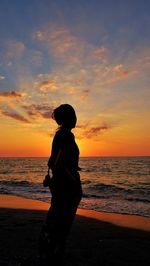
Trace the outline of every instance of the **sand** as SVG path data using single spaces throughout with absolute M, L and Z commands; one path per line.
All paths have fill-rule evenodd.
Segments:
M 150 266 L 150 218 L 132 215 L 115 214 L 78 209 L 77 215 L 72 227 L 70 235 L 67 242 L 65 257 L 65 266 L 134 266 Z M 5 195 L 0 195 L 0 266 L 38 266 L 39 259 L 38 246 L 39 233 L 45 219 L 49 204 L 43 202 L 27 199 L 21 197 Z

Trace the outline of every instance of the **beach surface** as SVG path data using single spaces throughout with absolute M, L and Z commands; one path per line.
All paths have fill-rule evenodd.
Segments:
M 65 266 L 129 266 L 133 265 L 140 266 L 150 266 L 150 254 L 149 250 L 150 244 L 150 218 L 133 215 L 117 214 L 78 209 L 67 244 L 65 256 Z M 39 201 L 22 198 L 22 197 L 6 195 L 0 195 L 0 234 L 1 238 L 0 253 L 0 266 L 39 266 L 38 242 L 40 231 L 46 217 L 49 204 Z

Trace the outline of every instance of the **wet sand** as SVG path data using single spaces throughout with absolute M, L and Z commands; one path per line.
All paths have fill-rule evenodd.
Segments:
M 149 249 L 150 245 L 150 218 L 132 215 L 126 215 L 114 214 L 102 212 L 98 212 L 79 209 L 75 220 L 72 227 L 71 233 L 68 239 L 65 257 L 65 266 L 113 266 L 150 266 L 150 253 Z M 26 199 L 20 197 L 4 195 L 0 195 L 0 237 L 1 241 L 0 248 L 0 266 L 38 266 L 39 259 L 38 248 L 38 240 L 40 231 L 46 216 L 49 204 L 38 201 Z

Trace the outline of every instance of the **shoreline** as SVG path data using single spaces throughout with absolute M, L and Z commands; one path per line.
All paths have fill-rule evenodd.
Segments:
M 87 218 L 91 218 L 95 219 L 99 221 L 108 222 L 114 225 L 125 227 L 133 229 L 137 229 L 145 231 L 150 231 L 150 218 L 148 217 L 136 215 L 124 214 L 112 213 L 106 212 L 82 209 L 79 208 L 76 215 L 83 216 Z M 49 203 L 43 202 L 43 201 L 30 199 L 19 196 L 4 194 L 0 194 L 0 209 L 13 209 L 32 210 L 47 211 L 49 208 Z

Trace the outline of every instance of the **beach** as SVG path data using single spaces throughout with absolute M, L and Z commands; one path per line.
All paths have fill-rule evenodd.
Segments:
M 143 265 L 147 266 L 150 265 L 150 255 L 149 251 L 150 241 L 150 218 L 140 216 L 108 213 L 79 209 L 72 227 L 70 235 L 68 238 L 65 256 L 65 266 L 101 266 L 123 266 L 134 265 L 139 266 Z M 40 231 L 45 219 L 49 205 L 50 204 L 39 201 L 27 199 L 21 197 L 8 195 L 0 195 L 0 234 L 1 238 L 0 253 L 0 266 L 26 266 L 38 266 L 39 261 L 38 246 L 38 242 Z

